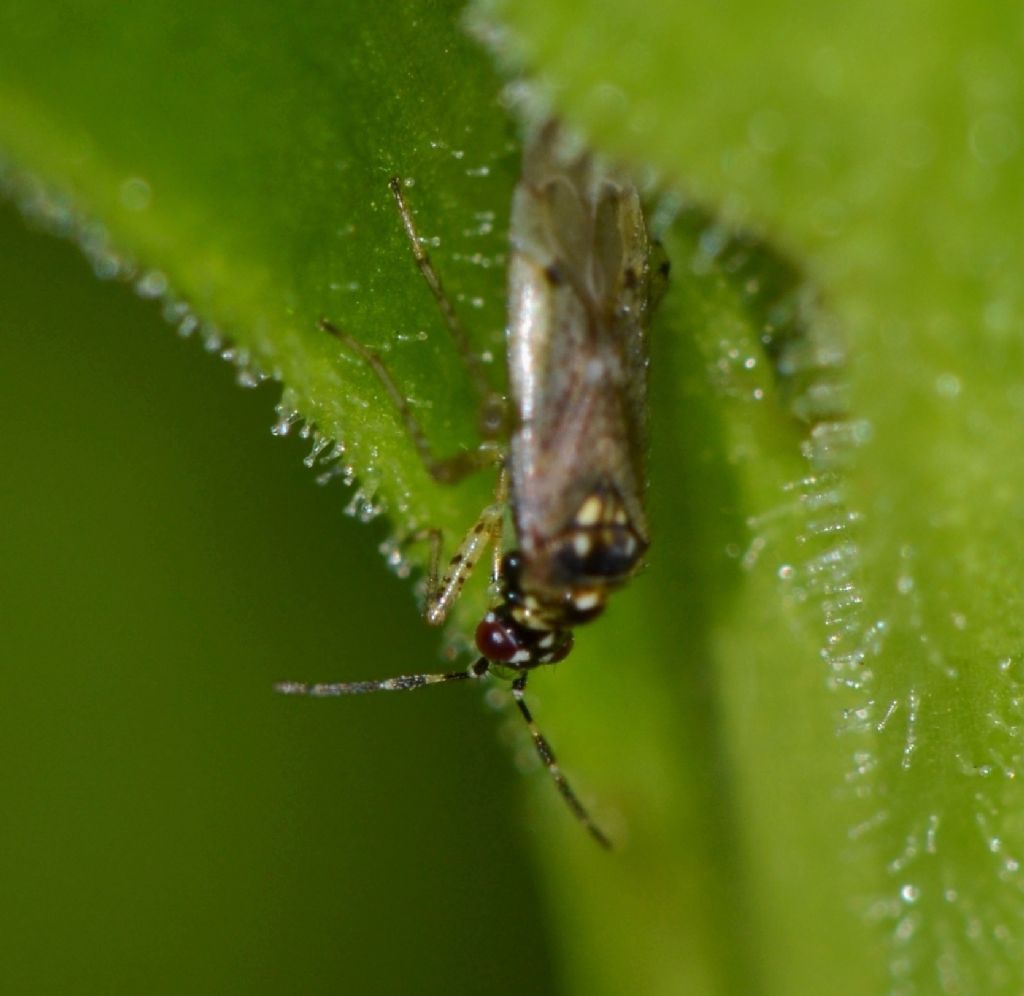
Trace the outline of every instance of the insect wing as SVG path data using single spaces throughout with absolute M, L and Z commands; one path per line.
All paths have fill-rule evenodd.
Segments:
M 529 589 L 555 591 L 568 580 L 559 550 L 582 513 L 584 520 L 606 512 L 631 529 L 630 554 L 601 572 L 613 584 L 626 578 L 647 544 L 647 529 L 643 506 L 647 353 L 646 335 L 649 245 L 638 195 L 633 185 L 598 165 L 589 155 L 569 152 L 556 125 L 547 125 L 527 148 L 523 175 L 512 204 L 508 347 L 511 394 L 517 420 L 510 443 L 510 467 L 515 522 Z

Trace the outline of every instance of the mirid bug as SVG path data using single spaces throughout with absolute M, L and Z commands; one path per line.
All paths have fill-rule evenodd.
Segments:
M 529 138 L 511 208 L 507 339 L 510 401 L 495 393 L 421 242 L 397 177 L 389 183 L 416 261 L 468 370 L 480 400 L 480 447 L 445 458 L 437 457 L 403 394 L 377 353 L 323 318 L 320 326 L 367 362 L 395 406 L 426 468 L 436 480 L 449 485 L 486 466 L 498 467 L 495 494 L 441 574 L 442 536 L 434 529 L 413 536 L 431 542 L 425 615 L 428 624 L 441 624 L 486 548 L 493 544 L 495 601 L 475 630 L 475 643 L 480 656 L 467 670 L 355 682 L 313 684 L 289 682 L 277 686 L 282 693 L 324 697 L 413 688 L 480 677 L 494 670 L 512 673 L 512 694 L 541 758 L 567 804 L 602 846 L 610 844 L 572 790 L 523 698 L 531 670 L 563 660 L 573 647 L 572 629 L 601 615 L 608 597 L 637 570 L 649 542 L 643 503 L 647 361 L 646 327 L 650 309 L 650 247 L 638 193 L 629 181 L 569 144 L 557 122 L 548 122 Z M 516 547 L 502 554 L 502 534 L 507 509 L 515 531 Z

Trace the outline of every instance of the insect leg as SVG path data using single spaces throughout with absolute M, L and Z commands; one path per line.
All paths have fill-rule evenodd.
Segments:
M 574 814 L 584 825 L 597 842 L 606 849 L 611 849 L 611 842 L 593 821 L 588 812 L 576 796 L 560 768 L 548 741 L 540 731 L 525 702 L 524 696 L 528 675 L 524 672 L 512 682 L 512 695 L 519 710 L 525 720 L 538 753 L 562 796 Z
M 503 467 L 499 474 L 493 502 L 486 507 L 466 534 L 442 575 L 441 570 L 442 534 L 437 528 L 426 528 L 413 533 L 406 542 L 426 541 L 431 544 L 426 577 L 426 604 L 424 616 L 429 625 L 442 624 L 489 543 L 496 552 L 494 571 L 498 570 L 505 506 L 507 499 L 507 473 Z
M 326 318 L 321 318 L 318 324 L 321 329 L 335 337 L 345 346 L 365 361 L 394 405 L 417 452 L 426 469 L 437 482 L 445 484 L 454 484 L 473 473 L 494 464 L 501 459 L 501 449 L 492 442 L 486 442 L 473 451 L 463 451 L 448 457 L 437 457 L 408 401 L 377 352 L 366 346 L 347 332 L 337 327 Z
M 474 570 L 479 559 L 489 543 L 496 542 L 500 532 L 504 511 L 504 505 L 492 504 L 485 508 L 476 522 L 466 534 L 442 577 L 428 578 L 427 606 L 424 616 L 429 625 L 438 625 L 442 623 Z
M 446 326 L 464 362 L 480 404 L 479 428 L 482 438 L 493 440 L 502 437 L 506 420 L 506 406 L 504 398 L 493 389 L 481 358 L 473 349 L 465 328 L 444 288 L 419 235 L 411 212 L 405 200 L 400 177 L 391 177 L 389 187 L 396 203 L 416 264 L 434 298 Z
M 442 535 L 438 529 L 426 529 L 414 534 L 409 540 L 428 540 L 431 546 L 427 578 L 426 621 L 432 625 L 441 624 L 489 542 L 500 540 L 507 490 L 507 476 L 503 467 L 499 474 L 494 503 L 487 506 L 464 538 L 443 576 L 439 575 Z M 274 686 L 276 691 L 284 695 L 315 697 L 328 697 L 363 694 L 380 691 L 409 690 L 429 685 L 454 682 L 484 676 L 488 671 L 491 663 L 482 656 L 466 670 L 453 672 L 406 675 L 380 680 L 329 683 L 279 682 Z
M 285 695 L 315 697 L 330 697 L 371 693 L 379 691 L 410 690 L 431 685 L 482 677 L 489 670 L 489 664 L 486 658 L 481 658 L 465 671 L 429 674 L 404 675 L 387 679 L 341 683 L 307 683 L 290 681 L 280 682 L 275 685 L 275 691 Z

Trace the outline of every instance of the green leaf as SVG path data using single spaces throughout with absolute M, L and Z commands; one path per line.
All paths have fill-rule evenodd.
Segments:
M 430 523 L 456 535 L 487 499 L 487 482 L 471 482 L 455 499 L 430 481 L 366 365 L 316 327 L 323 315 L 383 352 L 440 452 L 475 443 L 475 402 L 426 286 L 419 280 L 388 185 L 391 175 L 402 177 L 422 235 L 438 255 L 449 292 L 465 313 L 482 349 L 499 350 L 503 327 L 504 213 L 516 171 L 515 129 L 498 105 L 500 83 L 485 52 L 459 29 L 455 4 L 432 4 L 409 18 L 328 3 L 294 10 L 271 4 L 238 4 L 215 13 L 157 1 L 119 10 L 67 3 L 45 9 L 15 2 L 0 7 L 2 33 L 0 143 L 12 164 L 14 197 L 61 228 L 73 228 L 100 272 L 136 278 L 144 295 L 168 295 L 168 314 L 189 330 L 198 323 L 213 350 L 226 341 L 244 369 L 274 376 L 286 384 L 283 409 L 315 424 L 322 435 L 346 448 L 334 464 L 361 479 L 353 509 L 365 518 L 389 508 L 402 528 Z
M 308 440 L 270 437 L 277 386 L 239 391 L 230 367 L 170 333 L 157 305 L 114 283 L 96 281 L 74 245 L 30 231 L 9 204 L 0 208 L 0 370 L 4 418 L 0 545 L 4 694 L 0 737 L 6 818 L 0 824 L 0 972 L 5 993 L 268 994 L 400 993 L 446 996 L 454 992 L 553 995 L 551 946 L 537 891 L 521 809 L 522 780 L 495 734 L 496 717 L 475 687 L 363 700 L 355 711 L 273 695 L 272 683 L 283 678 L 382 674 L 436 663 L 438 634 L 417 622 L 407 583 L 383 569 L 376 547 L 387 532 L 384 520 L 367 525 L 341 514 L 350 488 L 317 486 L 302 461 Z M 470 944 L 460 926 L 499 908 L 508 925 L 501 945 Z
M 724 787 L 733 835 L 718 842 L 743 881 L 744 904 L 723 903 L 724 948 L 706 959 L 719 967 L 707 988 L 732 990 L 738 960 L 768 992 L 1017 991 L 1021 986 L 1022 832 L 1020 692 L 1024 463 L 1016 458 L 1022 418 L 1022 227 L 1024 194 L 1020 8 L 1008 2 L 969 8 L 954 3 L 810 9 L 798 4 L 621 6 L 597 1 L 570 9 L 529 0 L 490 8 L 507 22 L 505 58 L 539 79 L 557 108 L 605 145 L 644 163 L 733 226 L 750 225 L 799 261 L 803 290 L 823 302 L 787 332 L 801 385 L 789 397 L 807 421 L 802 439 L 785 440 L 741 413 L 758 406 L 717 398 L 721 434 L 701 429 L 699 447 L 718 434 L 747 536 L 736 544 L 749 567 L 731 604 L 715 599 L 711 635 L 722 752 L 709 757 L 732 773 Z M 728 394 L 751 397 L 736 364 L 761 361 L 752 341 L 779 321 L 750 307 L 747 335 L 738 338 L 727 301 L 713 304 L 716 281 L 733 287 L 733 311 L 767 293 L 757 269 L 714 255 L 722 230 L 709 223 L 690 250 L 672 237 L 682 284 L 699 286 L 676 299 L 676 320 L 694 332 L 707 369 L 724 371 Z M 681 932 L 689 944 L 715 902 L 698 894 Z M 679 668 L 707 665 L 691 642 L 677 641 Z M 831 344 L 839 333 L 849 346 L 847 366 Z M 665 486 L 654 473 L 654 502 Z
M 539 94 L 601 148 L 652 169 L 683 200 L 658 208 L 674 281 L 654 328 L 651 568 L 613 601 L 607 620 L 580 630 L 574 657 L 537 680 L 540 719 L 598 815 L 624 845 L 611 859 L 593 849 L 542 779 L 535 779 L 541 848 L 571 988 L 579 993 L 981 991 L 1019 990 L 1022 827 L 1020 713 L 1023 464 L 1014 457 L 1022 416 L 1020 19 L 1012 3 L 806 10 L 802 5 L 560 4 L 527 0 L 475 9 L 506 72 L 526 71 Z M 0 134 L 15 199 L 73 230 L 101 270 L 119 268 L 149 293 L 167 292 L 257 368 L 284 381 L 286 406 L 347 447 L 338 464 L 358 472 L 366 507 L 387 507 L 400 529 L 429 524 L 457 537 L 489 497 L 485 478 L 448 490 L 431 483 L 369 371 L 315 328 L 322 313 L 385 353 L 440 451 L 474 444 L 475 399 L 409 254 L 386 184 L 399 174 L 439 269 L 481 347 L 501 356 L 503 227 L 516 170 L 515 128 L 497 102 L 502 79 L 462 29 L 454 5 L 421 4 L 396 14 L 370 5 L 233 5 L 215 10 L 149 2 L 99 13 L 84 5 L 33 6 L 8 0 L 0 6 Z M 467 626 L 483 603 L 479 587 L 459 618 Z

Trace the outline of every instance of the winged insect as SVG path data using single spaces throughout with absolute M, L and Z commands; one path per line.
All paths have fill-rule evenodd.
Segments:
M 571 788 L 524 700 L 527 680 L 534 669 L 562 661 L 573 647 L 572 629 L 601 615 L 609 596 L 639 568 L 649 541 L 643 502 L 646 422 L 647 342 L 651 280 L 650 247 L 638 191 L 624 176 L 568 142 L 558 122 L 549 120 L 529 137 L 511 207 L 507 342 L 510 398 L 495 393 L 419 236 L 399 178 L 389 184 L 416 263 L 464 360 L 480 402 L 480 446 L 445 457 L 437 456 L 407 399 L 379 355 L 325 318 L 319 325 L 367 363 L 394 405 L 426 469 L 439 483 L 452 484 L 485 467 L 498 468 L 494 498 L 475 521 L 442 571 L 442 534 L 428 529 L 412 537 L 430 542 L 425 619 L 433 626 L 442 623 L 487 547 L 494 548 L 494 602 L 475 630 L 478 658 L 464 671 L 405 675 L 381 680 L 334 683 L 285 682 L 276 687 L 285 694 L 324 697 L 409 689 L 481 677 L 493 671 L 512 677 L 511 692 L 543 762 L 568 806 L 602 846 L 611 845 Z M 515 545 L 502 550 L 506 513 L 514 527 Z

